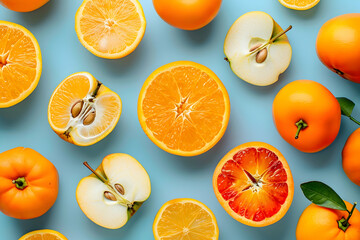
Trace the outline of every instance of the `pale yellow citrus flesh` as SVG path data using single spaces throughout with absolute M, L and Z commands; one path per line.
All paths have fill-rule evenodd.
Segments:
M 228 123 L 230 112 L 230 104 L 227 92 L 220 80 L 211 70 L 197 63 L 182 61 L 168 64 L 158 69 L 152 74 L 149 77 L 144 84 L 139 97 L 138 108 L 138 112 L 139 120 L 143 129 L 148 136 L 157 146 L 170 153 L 183 156 L 191 156 L 198 155 L 208 150 L 220 140 L 224 133 Z
M 113 130 L 119 119 L 122 106 L 120 97 L 115 93 L 96 80 L 91 74 L 83 72 L 74 74 L 63 80 L 55 90 L 50 100 L 48 110 L 48 119 L 51 127 L 59 136 L 65 140 L 80 146 L 85 146 L 93 144 L 101 140 Z M 71 111 L 73 105 L 77 102 L 81 100 L 88 102 L 89 99 L 93 99 L 90 102 L 96 111 L 96 116 L 94 122 L 85 126 L 83 123 L 83 119 L 73 118 Z M 92 96 L 96 93 L 96 96 Z
M 300 10 L 307 10 L 313 7 L 319 3 L 321 1 L 319 0 L 279 0 L 280 3 L 284 6 L 291 9 Z
M 21 237 L 19 240 L 67 240 L 67 238 L 65 236 L 58 232 L 57 231 L 45 229 L 46 230 L 39 230 L 28 233 Z
M 157 240 L 213 240 L 218 239 L 219 231 L 216 219 L 214 215 L 210 209 L 202 203 L 193 199 L 174 199 L 164 204 L 158 212 L 154 221 L 153 228 L 154 238 Z
M 121 58 L 133 52 L 142 39 L 145 32 L 146 22 L 144 14 L 140 3 L 136 0 L 85 0 L 80 7 L 76 14 L 75 25 L 76 32 L 81 43 L 91 52 L 97 56 L 105 58 Z
M 10 22 L 0 21 L 0 108 L 4 108 L 12 106 L 20 102 L 33 92 L 37 85 L 40 78 L 42 67 L 40 48 L 36 39 L 28 30 L 21 26 Z

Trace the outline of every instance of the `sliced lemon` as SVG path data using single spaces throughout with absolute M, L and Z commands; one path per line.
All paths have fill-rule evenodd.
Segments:
M 194 199 L 183 198 L 181 199 L 174 199 L 164 204 L 158 212 L 153 223 L 153 232 L 156 240 L 178 240 L 182 239 L 191 240 L 217 240 L 219 235 L 219 231 L 216 219 L 211 210 L 204 204 Z
M 136 0 L 110 0 L 106 1 L 102 0 L 84 0 L 76 14 L 75 21 L 75 30 L 82 45 L 95 55 L 99 57 L 111 59 L 122 58 L 134 51 L 141 41 L 144 35 L 146 26 L 146 21 L 141 4 Z

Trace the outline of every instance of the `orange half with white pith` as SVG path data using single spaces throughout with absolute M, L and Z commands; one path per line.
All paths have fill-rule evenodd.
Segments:
M 141 4 L 136 0 L 84 0 L 76 14 L 75 21 L 75 29 L 80 42 L 87 49 L 96 56 L 104 58 L 113 59 L 121 58 L 126 56 L 135 50 L 141 41 L 144 35 L 146 27 L 146 21 Z
M 45 230 L 38 230 L 30 232 L 21 237 L 19 240 L 67 240 L 67 238 L 62 234 L 56 231 L 47 229 L 43 229 Z
M 221 138 L 224 134 L 228 124 L 230 113 L 230 103 L 228 94 L 224 86 L 218 77 L 208 68 L 198 63 L 187 61 L 180 61 L 167 64 L 159 68 L 151 74 L 145 82 L 140 93 L 138 103 L 138 115 L 141 126 L 148 137 L 160 148 L 172 154 L 183 156 L 193 156 L 201 154 L 207 151 L 215 145 Z
M 0 108 L 5 108 L 10 107 L 22 101 L 32 93 L 36 87 L 39 81 L 41 75 L 42 67 L 41 51 L 38 42 L 31 32 L 30 32 L 24 27 L 14 23 L 4 21 L 0 21 Z
M 289 167 L 283 155 L 275 148 L 268 144 L 260 142 L 251 142 L 238 146 L 225 155 L 216 168 L 213 177 L 213 186 L 217 199 L 225 210 L 236 220 L 244 224 L 255 227 L 264 227 L 279 221 L 287 212 L 292 202 L 294 191 L 294 185 L 292 175 Z
M 115 127 L 120 117 L 122 106 L 121 100 L 119 96 L 93 77 L 90 73 L 84 72 L 80 72 L 71 75 L 61 82 L 52 95 L 48 107 L 48 120 L 52 129 L 64 140 L 79 146 L 86 146 L 91 145 L 99 141 L 108 135 Z
M 321 1 L 319 0 L 279 0 L 280 3 L 284 6 L 291 9 L 298 10 L 306 10 L 310 9 L 315 6 Z

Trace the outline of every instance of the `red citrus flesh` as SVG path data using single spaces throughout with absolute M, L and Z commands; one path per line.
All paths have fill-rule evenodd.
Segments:
M 289 196 L 288 175 L 282 162 L 276 154 L 268 149 L 260 147 L 260 148 L 249 147 L 239 151 L 223 165 L 220 173 L 217 178 L 217 188 L 223 199 L 227 202 L 232 211 L 243 217 L 252 221 L 259 222 L 263 221 L 267 218 L 270 218 L 279 212 Z

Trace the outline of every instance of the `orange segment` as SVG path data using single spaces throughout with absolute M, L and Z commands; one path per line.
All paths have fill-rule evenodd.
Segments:
M 321 1 L 319 0 L 279 0 L 280 3 L 284 6 L 291 9 L 298 10 L 307 10 L 313 7 L 319 3 Z
M 36 39 L 28 30 L 21 26 L 10 22 L 0 21 L 0 108 L 10 107 L 25 99 L 36 87 L 40 78 L 42 66 L 40 48 Z
M 51 108 L 49 108 L 49 114 L 50 120 L 53 124 L 57 129 L 65 131 L 71 117 L 70 113 L 72 105 L 77 101 L 82 99 L 86 97 L 90 91 L 90 87 L 97 84 L 85 75 L 74 74 L 67 78 L 66 81 L 62 82 L 54 92 L 51 100 L 52 104 Z
M 284 216 L 291 204 L 294 190 L 292 177 L 290 169 L 285 159 L 279 151 L 273 147 L 267 144 L 259 142 L 253 142 L 241 145 L 229 152 L 219 163 L 214 173 L 213 180 L 213 185 L 215 193 L 220 203 L 229 214 L 237 220 L 247 225 L 259 227 L 266 226 L 276 222 Z
M 82 146 L 86 146 L 91 145 L 99 141 L 109 134 L 115 127 L 120 117 L 122 105 L 120 97 L 97 80 L 90 74 L 90 73 L 83 72 L 76 73 L 63 80 L 55 90 L 50 100 L 48 110 L 48 119 L 51 127 L 60 137 L 69 142 Z M 74 111 L 77 105 L 78 112 Z
M 19 240 L 67 240 L 67 238 L 65 236 L 58 232 L 57 231 L 45 229 L 46 230 L 41 230 L 33 231 L 22 236 Z
M 153 73 L 149 77 L 144 84 L 139 97 L 138 108 L 138 112 L 139 120 L 144 131 L 154 143 L 167 152 L 178 155 L 187 156 L 191 156 L 198 155 L 208 150 L 220 140 L 224 133 L 228 123 L 230 112 L 230 104 L 227 92 L 220 80 L 211 70 L 202 65 L 192 62 L 183 61 L 168 64 L 158 69 Z
M 199 201 L 192 199 L 187 199 L 175 199 L 168 202 L 163 205 L 157 214 L 154 221 L 153 228 L 154 238 L 157 240 L 178 240 L 182 239 L 193 240 L 214 240 L 218 239 L 219 232 L 215 216 L 209 208 Z
M 75 27 L 80 42 L 91 52 L 97 56 L 105 58 L 121 58 L 131 53 L 139 44 L 144 34 L 146 26 L 146 20 L 140 3 L 136 0 L 85 0 L 76 14 Z

